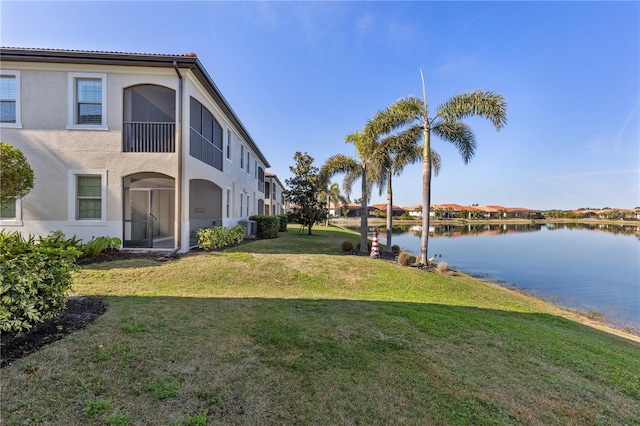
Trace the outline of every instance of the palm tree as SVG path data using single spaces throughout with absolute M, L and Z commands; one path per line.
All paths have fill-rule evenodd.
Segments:
M 353 143 L 356 149 L 356 157 L 352 157 L 342 154 L 337 154 L 329 157 L 321 168 L 320 175 L 323 182 L 328 182 L 332 176 L 341 173 L 345 173 L 343 187 L 347 195 L 350 195 L 352 187 L 356 180 L 361 179 L 362 196 L 361 201 L 361 219 L 360 232 L 361 236 L 360 247 L 360 251 L 363 255 L 368 253 L 368 210 L 367 203 L 371 187 L 368 181 L 368 177 L 377 174 L 372 171 L 377 166 L 371 160 L 376 147 L 375 142 L 360 132 L 356 132 L 348 135 L 345 139 L 345 143 Z
M 338 183 L 334 182 L 329 186 L 329 196 L 330 202 L 329 206 L 333 205 L 334 210 L 334 214 L 340 215 L 338 207 L 341 202 L 343 204 L 347 202 L 347 200 L 340 192 L 340 187 Z
M 422 150 L 418 143 L 422 132 L 419 128 L 409 128 L 399 133 L 384 136 L 376 133 L 378 126 L 375 120 L 386 120 L 381 116 L 384 112 L 380 112 L 370 120 L 365 128 L 365 133 L 373 140 L 378 141 L 379 149 L 375 151 L 376 156 L 371 160 L 377 163 L 378 175 L 372 178 L 378 187 L 381 195 L 385 187 L 387 192 L 386 252 L 391 254 L 392 250 L 393 197 L 392 177 L 400 175 L 406 165 L 415 163 L 422 158 Z M 432 150 L 431 157 L 434 174 L 438 174 L 440 167 L 440 156 Z
M 476 145 L 475 136 L 470 127 L 461 120 L 468 117 L 475 116 L 483 117 L 491 121 L 496 130 L 500 130 L 506 123 L 506 101 L 500 94 L 490 91 L 476 90 L 459 94 L 448 100 L 437 108 L 434 116 L 430 118 L 427 99 L 423 77 L 423 99 L 413 96 L 400 99 L 381 112 L 382 118 L 375 123 L 377 134 L 385 134 L 397 129 L 408 127 L 417 127 L 421 129 L 423 134 L 422 177 L 422 198 L 423 212 L 430 212 L 430 201 L 432 170 L 431 152 L 431 133 L 457 147 L 465 163 L 469 162 L 475 153 Z M 429 214 L 423 214 L 422 221 L 422 227 L 420 263 L 427 265 Z

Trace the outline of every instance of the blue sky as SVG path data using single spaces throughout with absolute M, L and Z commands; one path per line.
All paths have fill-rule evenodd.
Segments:
M 530 207 L 538 209 L 594 207 L 632 208 L 640 204 L 640 2 L 154 2 L 16 2 L 3 0 L 0 6 L 1 22 L 0 44 L 4 46 L 175 54 L 195 52 L 259 146 L 282 181 L 289 177 L 295 151 L 307 152 L 319 167 L 332 154 L 354 155 L 353 146 L 344 142 L 345 135 L 361 129 L 376 112 L 402 97 L 421 94 L 420 68 L 424 72 L 430 110 L 458 93 L 475 89 L 494 90 L 508 99 L 508 125 L 498 133 L 484 119 L 469 120 L 479 143 L 475 158 L 466 166 L 453 146 L 436 139 L 432 145 L 442 155 L 443 167 L 432 188 L 432 202 Z M 415 163 L 394 181 L 394 204 L 406 206 L 421 203 L 421 167 Z M 376 192 L 372 202 L 385 202 Z

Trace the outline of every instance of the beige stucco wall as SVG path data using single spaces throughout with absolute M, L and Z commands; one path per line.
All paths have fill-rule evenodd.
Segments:
M 44 235 L 53 230 L 60 229 L 68 235 L 74 235 L 87 240 L 94 236 L 107 235 L 122 237 L 123 205 L 123 176 L 142 172 L 155 172 L 178 178 L 178 153 L 122 153 L 123 89 L 136 84 L 155 84 L 170 88 L 178 94 L 178 76 L 173 68 L 112 67 L 66 64 L 13 63 L 3 64 L 3 68 L 21 71 L 20 100 L 22 128 L 0 127 L 2 141 L 13 145 L 22 151 L 35 172 L 35 187 L 22 201 L 22 216 L 17 226 L 9 227 L 22 233 Z M 239 133 L 189 71 L 182 70 L 184 81 L 182 138 L 183 142 L 182 219 L 182 235 L 181 248 L 189 245 L 189 183 L 191 179 L 204 179 L 214 183 L 221 188 L 223 205 L 226 204 L 226 189 L 231 188 L 233 193 L 232 218 L 223 217 L 225 226 L 232 226 L 247 215 L 239 211 L 239 194 L 250 195 L 252 201 L 250 214 L 257 214 L 257 200 L 265 195 L 258 191 L 258 181 L 255 177 L 254 166 L 255 155 L 252 151 L 251 174 L 240 168 L 240 144 L 250 145 L 238 137 Z M 107 97 L 107 130 L 67 129 L 69 97 L 68 93 L 69 73 L 106 73 Z M 208 108 L 221 125 L 225 135 L 228 128 L 232 131 L 232 161 L 223 160 L 223 171 L 217 170 L 189 156 L 189 100 L 191 95 Z M 100 223 L 83 223 L 69 219 L 69 170 L 104 170 L 107 178 L 106 218 Z M 0 222 L 1 228 L 8 224 Z

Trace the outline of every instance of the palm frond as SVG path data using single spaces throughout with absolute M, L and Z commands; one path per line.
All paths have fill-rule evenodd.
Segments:
M 500 130 L 506 123 L 507 115 L 507 106 L 506 101 L 502 95 L 492 91 L 476 90 L 462 93 L 453 97 L 438 107 L 435 117 L 439 117 L 444 121 L 457 121 L 472 116 L 478 116 L 483 117 L 491 121 L 496 130 Z
M 447 121 L 443 122 L 439 122 L 431 129 L 433 133 L 443 140 L 451 143 L 456 146 L 466 165 L 469 162 L 475 154 L 476 145 L 475 136 L 470 127 L 466 124 L 460 121 Z
M 372 119 L 370 119 L 364 129 L 364 133 L 368 138 L 376 139 L 381 136 L 408 125 L 421 118 L 423 113 L 423 101 L 419 98 L 411 96 L 399 99 L 388 107 L 377 112 Z
M 360 163 L 355 159 L 343 154 L 337 154 L 328 158 L 320 169 L 320 179 L 324 186 L 327 186 L 329 181 L 334 175 L 342 173 L 348 173 L 354 170 L 360 170 L 361 168 Z
M 350 197 L 353 188 L 353 184 L 362 177 L 362 169 L 357 170 L 353 170 L 346 173 L 343 182 L 343 188 L 346 195 Z

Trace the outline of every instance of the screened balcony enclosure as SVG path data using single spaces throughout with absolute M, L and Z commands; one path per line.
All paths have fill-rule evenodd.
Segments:
M 123 152 L 175 152 L 175 114 L 176 108 L 175 91 L 165 87 L 154 85 L 138 85 L 124 89 L 123 145 Z

